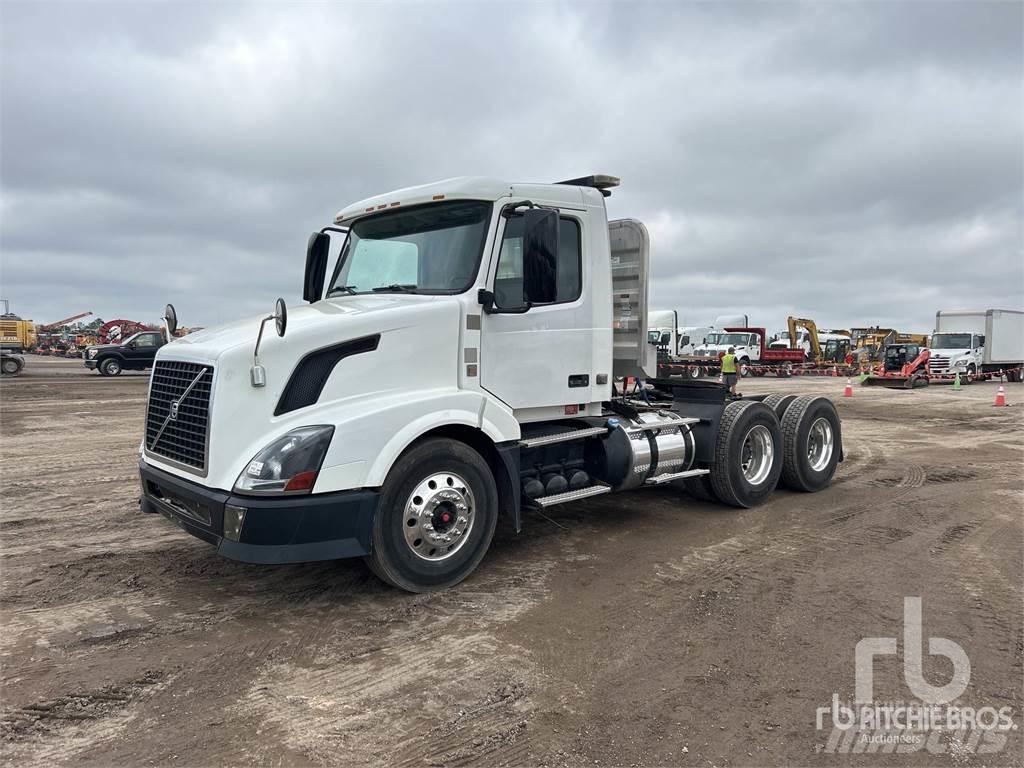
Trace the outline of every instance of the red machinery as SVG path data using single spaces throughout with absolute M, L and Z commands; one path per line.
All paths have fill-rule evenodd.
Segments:
M 86 312 L 80 313 L 56 322 L 37 326 L 37 332 L 47 333 L 55 331 L 64 326 L 76 320 L 89 316 L 93 314 L 90 310 Z
M 96 334 L 99 343 L 104 344 L 117 344 L 132 335 L 142 331 L 151 330 L 150 327 L 138 322 L 124 319 L 117 319 L 106 322 L 97 329 Z
M 930 349 L 913 344 L 891 344 L 886 346 L 883 362 L 862 381 L 862 385 L 910 389 L 920 386 L 926 386 L 929 382 L 927 363 L 930 357 Z

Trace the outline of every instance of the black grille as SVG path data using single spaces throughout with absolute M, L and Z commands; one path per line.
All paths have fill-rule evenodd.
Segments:
M 150 452 L 198 469 L 206 469 L 206 446 L 213 367 L 194 363 L 174 361 L 158 361 L 154 366 L 146 423 L 146 448 Z M 174 402 L 178 402 L 176 418 L 169 418 Z

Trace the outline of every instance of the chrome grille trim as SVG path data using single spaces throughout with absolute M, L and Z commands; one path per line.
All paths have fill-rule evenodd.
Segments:
M 213 387 L 214 369 L 211 365 L 173 360 L 156 361 L 152 372 L 147 410 L 144 444 L 145 453 L 199 475 L 206 475 L 209 440 L 209 413 Z M 171 405 L 178 402 L 173 416 Z

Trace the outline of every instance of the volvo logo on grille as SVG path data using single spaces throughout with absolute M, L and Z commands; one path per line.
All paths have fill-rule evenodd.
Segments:
M 179 411 L 180 401 L 173 401 L 170 405 L 170 420 L 177 420 Z

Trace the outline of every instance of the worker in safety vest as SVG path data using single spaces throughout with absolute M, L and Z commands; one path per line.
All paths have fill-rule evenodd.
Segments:
M 736 363 L 735 348 L 730 346 L 727 351 L 721 358 L 721 368 L 723 380 L 723 384 L 732 396 L 739 396 L 736 391 L 737 381 L 737 370 Z

